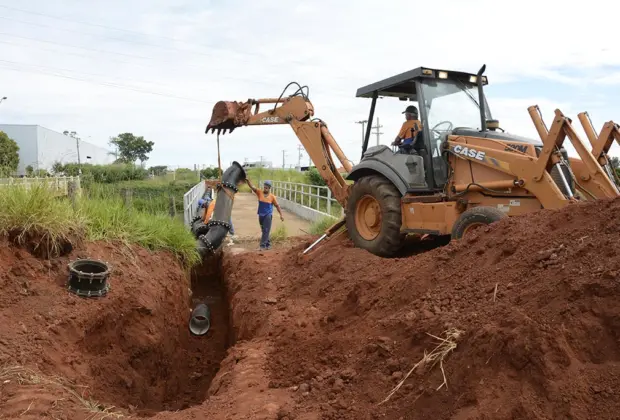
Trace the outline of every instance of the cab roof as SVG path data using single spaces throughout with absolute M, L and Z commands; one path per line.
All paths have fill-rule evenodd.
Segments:
M 403 100 L 407 100 L 417 101 L 417 95 L 415 81 L 421 79 L 430 79 L 434 78 L 438 79 L 459 80 L 466 84 L 476 85 L 476 74 L 446 70 L 432 69 L 424 67 L 419 67 L 414 69 L 366 86 L 362 87 L 357 90 L 356 97 L 372 98 L 377 91 L 377 96 L 399 97 Z M 487 76 L 482 76 L 484 86 L 488 84 Z

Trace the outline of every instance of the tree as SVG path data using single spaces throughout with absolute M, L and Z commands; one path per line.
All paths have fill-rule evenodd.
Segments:
M 33 166 L 31 165 L 29 165 L 25 167 L 26 176 L 31 177 L 33 176 L 34 170 Z
M 120 163 L 128 163 L 135 164 L 136 160 L 140 160 L 142 162 L 148 161 L 148 155 L 153 149 L 154 142 L 146 141 L 143 136 L 136 136 L 131 133 L 123 133 L 110 139 L 110 144 L 116 146 L 118 149 L 118 157 L 117 161 Z
M 613 169 L 617 169 L 620 168 L 620 158 L 616 157 L 611 157 L 610 162 L 611 166 Z
M 0 130 L 0 176 L 8 176 L 12 174 L 16 171 L 19 164 L 19 147 L 15 141 L 8 137 L 6 133 Z
M 326 186 L 327 185 L 325 181 L 318 171 L 315 167 L 311 167 L 307 172 L 307 176 L 308 182 L 312 185 L 322 186 Z
M 52 168 L 52 172 L 56 175 L 59 175 L 60 173 L 64 172 L 64 166 L 61 162 L 57 161 L 53 164 Z
M 148 169 L 148 173 L 149 172 L 156 176 L 162 176 L 166 174 L 167 172 L 167 166 L 163 166 L 159 165 L 161 166 L 153 166 Z

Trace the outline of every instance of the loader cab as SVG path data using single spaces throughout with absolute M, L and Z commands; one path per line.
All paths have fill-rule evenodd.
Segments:
M 390 178 L 401 192 L 431 193 L 443 190 L 448 178 L 448 165 L 442 147 L 448 136 L 457 130 L 480 131 L 484 122 L 493 119 L 484 95 L 482 107 L 479 99 L 482 86 L 488 84 L 486 76 L 478 76 L 474 74 L 424 68 L 421 67 L 358 89 L 356 97 L 372 98 L 368 121 L 373 121 L 378 98 L 389 97 L 397 98 L 404 102 L 415 102 L 423 128 L 418 137 L 414 142 L 417 155 L 422 158 L 415 158 L 423 164 L 423 174 L 424 182 L 420 185 L 407 179 L 407 174 L 396 165 L 392 165 L 399 174 Z M 378 152 L 376 145 L 367 153 L 371 124 L 368 124 L 362 149 L 362 165 L 370 153 Z M 386 152 L 383 146 L 383 159 L 391 161 Z M 395 160 L 408 158 L 394 157 Z

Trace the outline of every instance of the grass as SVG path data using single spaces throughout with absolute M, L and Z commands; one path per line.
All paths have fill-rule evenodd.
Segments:
M 134 209 L 153 214 L 169 214 L 171 202 L 170 198 L 174 196 L 175 212 L 180 215 L 183 213 L 183 195 L 197 183 L 193 182 L 181 181 L 170 182 L 160 178 L 156 178 L 151 180 L 137 181 L 126 181 L 113 184 L 100 184 L 96 183 L 90 184 L 86 190 L 88 196 L 92 198 L 105 199 L 116 199 L 124 197 L 125 190 L 131 190 L 131 204 Z
M 388 401 L 402 386 L 405 382 L 416 369 L 431 369 L 438 364 L 442 373 L 443 381 L 436 389 L 437 391 L 448 384 L 446 378 L 443 364 L 446 357 L 457 348 L 458 341 L 462 338 L 464 331 L 452 327 L 451 329 L 444 331 L 444 339 L 427 333 L 428 335 L 437 340 L 437 346 L 429 353 L 424 352 L 423 358 L 418 361 L 388 395 L 384 400 L 379 403 L 380 405 Z
M 325 216 L 317 221 L 313 222 L 309 228 L 310 234 L 315 235 L 322 235 L 330 227 L 338 221 L 338 219 L 331 217 Z
M 270 238 L 271 242 L 275 243 L 284 241 L 288 236 L 288 232 L 286 226 L 282 224 L 270 234 Z
M 58 199 L 50 189 L 40 185 L 34 185 L 28 189 L 18 186 L 0 188 L 0 234 L 11 238 L 21 245 L 27 243 L 30 239 L 35 238 L 48 249 L 50 253 L 55 254 L 59 253 L 65 243 L 71 242 L 83 235 L 85 221 L 81 215 L 74 212 L 69 201 Z
M 74 208 L 67 198 L 54 196 L 53 192 L 44 187 L 34 186 L 28 189 L 16 186 L 0 188 L 0 234 L 7 236 L 23 244 L 29 239 L 35 239 L 55 254 L 68 242 L 75 244 L 78 240 L 103 241 L 119 241 L 125 244 L 135 244 L 154 251 L 167 250 L 176 255 L 185 266 L 190 266 L 199 261 L 194 238 L 181 222 L 164 215 L 146 213 L 133 209 L 126 208 L 120 198 L 102 198 L 82 197 L 77 199 Z
M 89 412 L 88 420 L 100 420 L 114 418 L 116 419 L 125 417 L 122 413 L 114 411 L 114 407 L 106 407 L 98 402 L 84 396 L 86 389 L 80 394 L 77 390 L 78 386 L 63 378 L 59 377 L 49 377 L 30 369 L 20 366 L 7 366 L 0 369 L 0 381 L 5 384 L 15 381 L 20 385 L 35 385 L 46 386 L 58 389 L 69 397 L 69 399 L 83 406 L 85 411 Z M 20 416 L 27 413 L 33 403 L 20 415 Z

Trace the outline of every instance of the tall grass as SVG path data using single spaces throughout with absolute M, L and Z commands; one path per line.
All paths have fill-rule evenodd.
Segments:
M 20 186 L 0 187 L 0 235 L 14 239 L 22 243 L 28 240 L 35 240 L 43 244 L 51 250 L 58 251 L 68 242 L 73 243 L 82 240 L 120 241 L 126 244 L 136 244 L 151 250 L 167 250 L 174 253 L 187 267 L 199 261 L 199 257 L 195 249 L 195 240 L 181 222 L 163 215 L 150 214 L 126 208 L 120 198 L 90 198 L 85 196 L 77 199 L 75 209 L 67 198 L 56 196 L 53 191 L 42 186 L 33 186 L 27 189 Z
M 331 217 L 326 216 L 312 223 L 310 227 L 310 233 L 313 235 L 322 235 L 330 227 L 336 223 L 338 219 Z
M 59 200 L 54 194 L 51 189 L 44 186 L 34 184 L 28 190 L 22 186 L 5 186 L 0 189 L 0 235 L 16 240 L 21 245 L 34 239 L 47 248 L 49 253 L 56 254 L 63 248 L 64 244 L 74 241 L 82 236 L 84 232 L 85 221 L 82 215 L 74 213 L 69 200 Z
M 85 220 L 86 236 L 89 240 L 120 241 L 126 244 L 136 244 L 151 250 L 167 250 L 178 256 L 184 264 L 190 266 L 198 262 L 199 258 L 196 252 L 195 240 L 191 234 L 180 221 L 163 214 L 151 214 L 127 208 L 120 199 L 107 198 L 98 200 L 90 199 L 80 200 L 79 211 Z
M 270 241 L 274 243 L 276 243 L 284 241 L 288 236 L 288 231 L 286 227 L 286 225 L 282 224 L 281 225 L 272 232 L 271 231 L 270 237 Z

